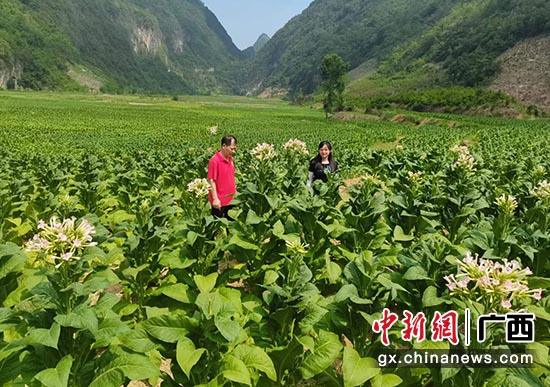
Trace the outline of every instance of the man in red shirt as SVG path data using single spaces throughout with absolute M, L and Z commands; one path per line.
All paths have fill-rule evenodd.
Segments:
M 232 207 L 230 204 L 236 191 L 235 177 L 234 179 L 235 168 L 232 157 L 236 150 L 237 140 L 233 135 L 223 136 L 221 143 L 221 148 L 210 160 L 208 166 L 208 173 L 207 177 L 211 186 L 209 194 L 209 201 L 211 205 L 213 215 L 219 217 L 224 217 L 229 218 L 227 212 Z

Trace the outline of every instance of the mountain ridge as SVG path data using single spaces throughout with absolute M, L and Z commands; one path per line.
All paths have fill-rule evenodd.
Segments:
M 65 89 L 78 87 L 67 75 L 69 64 L 82 66 L 102 80 L 104 90 L 112 92 L 170 92 L 189 93 L 230 90 L 231 82 L 224 78 L 223 67 L 231 62 L 241 60 L 242 55 L 214 14 L 199 0 L 160 0 L 153 3 L 143 0 L 120 0 L 113 2 L 106 0 L 98 0 L 92 3 L 81 0 L 24 0 L 3 0 L 0 10 L 4 14 L 0 18 L 0 55 L 2 79 L 16 76 L 21 87 L 35 89 Z
M 315 0 L 302 12 L 290 20 L 270 38 L 261 34 L 254 46 L 239 50 L 215 15 L 199 0 L 127 0 L 87 2 L 83 0 L 1 0 L 0 5 L 0 87 L 11 88 L 65 90 L 88 90 L 118 93 L 231 94 L 278 95 L 287 92 L 292 96 L 318 92 L 320 83 L 319 65 L 324 55 L 335 53 L 351 64 L 347 92 L 354 98 L 359 98 L 440 87 L 464 86 L 487 87 L 507 92 L 529 103 L 550 104 L 539 91 L 536 96 L 521 89 L 521 85 L 533 89 L 549 72 L 524 72 L 522 79 L 500 75 L 522 61 L 526 53 L 503 57 L 506 52 L 522 42 L 550 34 L 550 3 L 546 0 L 460 0 L 368 0 Z M 535 65 L 544 66 L 545 55 L 534 56 Z
M 523 40 L 550 33 L 550 2 L 543 0 L 528 2 L 517 0 L 471 0 L 467 1 L 423 0 L 412 2 L 405 0 L 374 0 L 370 1 L 316 0 L 305 10 L 276 32 L 252 64 L 250 87 L 285 89 L 291 94 L 316 93 L 320 84 L 319 66 L 324 55 L 335 53 L 351 64 L 350 77 L 353 81 L 348 89 L 355 96 L 373 93 L 391 94 L 401 91 L 445 86 L 488 87 L 500 71 L 499 56 Z

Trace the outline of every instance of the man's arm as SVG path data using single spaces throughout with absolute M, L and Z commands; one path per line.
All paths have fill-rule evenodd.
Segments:
M 211 190 L 212 198 L 212 207 L 216 209 L 220 209 L 221 207 L 221 203 L 218 197 L 217 192 L 216 184 L 214 179 L 208 179 L 211 187 L 210 192 Z

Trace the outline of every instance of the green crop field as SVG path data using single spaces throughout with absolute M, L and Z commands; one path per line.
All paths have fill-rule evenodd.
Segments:
M 327 121 L 322 111 L 275 101 L 233 97 L 183 97 L 177 98 L 10 92 L 0 92 L 0 386 L 95 387 L 144 386 L 442 386 L 548 386 L 550 382 L 550 261 L 550 121 L 485 118 L 386 112 L 387 118 L 345 115 Z M 206 198 L 189 188 L 190 183 L 206 177 L 207 164 L 225 133 L 238 138 L 235 221 L 213 218 Z M 480 366 L 463 361 L 447 367 L 381 364 L 383 350 L 486 350 L 490 356 L 496 348 L 517 354 L 528 349 L 531 361 Z M 341 170 L 326 182 L 306 187 L 308 162 L 321 140 L 330 140 Z M 514 343 L 512 324 L 495 321 L 485 325 L 486 340 L 476 340 L 478 316 L 511 316 L 511 312 L 535 320 L 531 339 Z M 250 152 L 260 143 L 273 144 L 276 155 L 271 158 L 257 158 Z M 306 142 L 309 155 L 282 145 L 293 138 Z M 409 312 L 426 319 L 415 319 L 413 330 Z

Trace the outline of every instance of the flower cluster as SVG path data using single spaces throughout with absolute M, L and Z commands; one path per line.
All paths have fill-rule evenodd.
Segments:
M 303 244 L 299 241 L 292 241 L 286 240 L 285 243 L 287 247 L 288 252 L 295 255 L 303 255 L 307 253 L 307 249 L 309 248 L 309 244 Z
M 302 141 L 298 139 L 289 139 L 283 146 L 284 149 L 297 153 L 303 154 L 306 155 L 308 154 L 307 146 L 306 146 L 305 142 Z
M 510 215 L 514 212 L 518 205 L 516 198 L 513 196 L 504 194 L 502 195 L 496 199 L 496 203 L 499 209 L 500 210 L 505 213 Z
M 57 216 L 52 216 L 48 224 L 42 220 L 40 220 L 37 227 L 40 231 L 24 244 L 27 252 L 37 252 L 45 256 L 46 262 L 53 263 L 57 269 L 65 262 L 80 260 L 80 255 L 85 247 L 94 246 L 98 243 L 94 242 L 92 235 L 95 234 L 95 229 L 87 220 L 82 219 L 77 226 L 75 217 L 68 218 L 58 222 Z
M 542 296 L 542 289 L 531 290 L 528 286 L 525 278 L 533 272 L 527 267 L 523 270 L 518 260 L 506 261 L 502 263 L 480 258 L 476 253 L 475 257 L 468 251 L 463 261 L 458 261 L 458 273 L 449 275 L 444 277 L 451 294 L 487 305 L 491 309 L 495 310 L 499 308 L 507 311 L 512 309 L 514 305 L 518 306 L 530 299 L 540 300 Z
M 275 157 L 276 153 L 272 144 L 263 143 L 261 144 L 257 144 L 257 145 L 252 151 L 251 149 L 251 154 L 258 159 L 262 161 L 265 160 L 269 160 Z
M 213 126 L 209 128 L 209 131 L 210 135 L 216 135 L 218 132 L 219 127 L 217 126 Z
M 202 179 L 198 178 L 187 184 L 187 191 L 193 193 L 198 197 L 207 196 L 211 188 L 211 186 L 207 179 L 202 178 Z
M 420 181 L 422 176 L 422 172 L 420 171 L 415 172 L 409 171 L 408 170 L 408 175 L 407 177 L 411 184 L 418 184 Z
M 375 185 L 373 186 L 378 186 L 382 184 L 383 183 L 382 180 L 379 179 L 378 175 L 374 175 L 369 173 L 366 173 L 366 174 L 362 176 L 362 180 L 363 180 L 368 184 Z
M 463 169 L 467 171 L 472 171 L 472 172 L 476 170 L 475 165 L 475 158 L 471 155 L 469 150 L 467 146 L 454 146 L 451 151 L 458 154 L 458 160 L 454 163 L 454 167 L 458 169 Z
M 544 166 L 540 165 L 538 165 L 534 170 L 535 177 L 536 176 L 541 177 L 546 175 L 546 168 Z
M 531 191 L 532 195 L 542 200 L 546 200 L 550 199 L 550 183 L 546 180 L 542 180 L 544 181 L 539 182 L 537 186 Z

